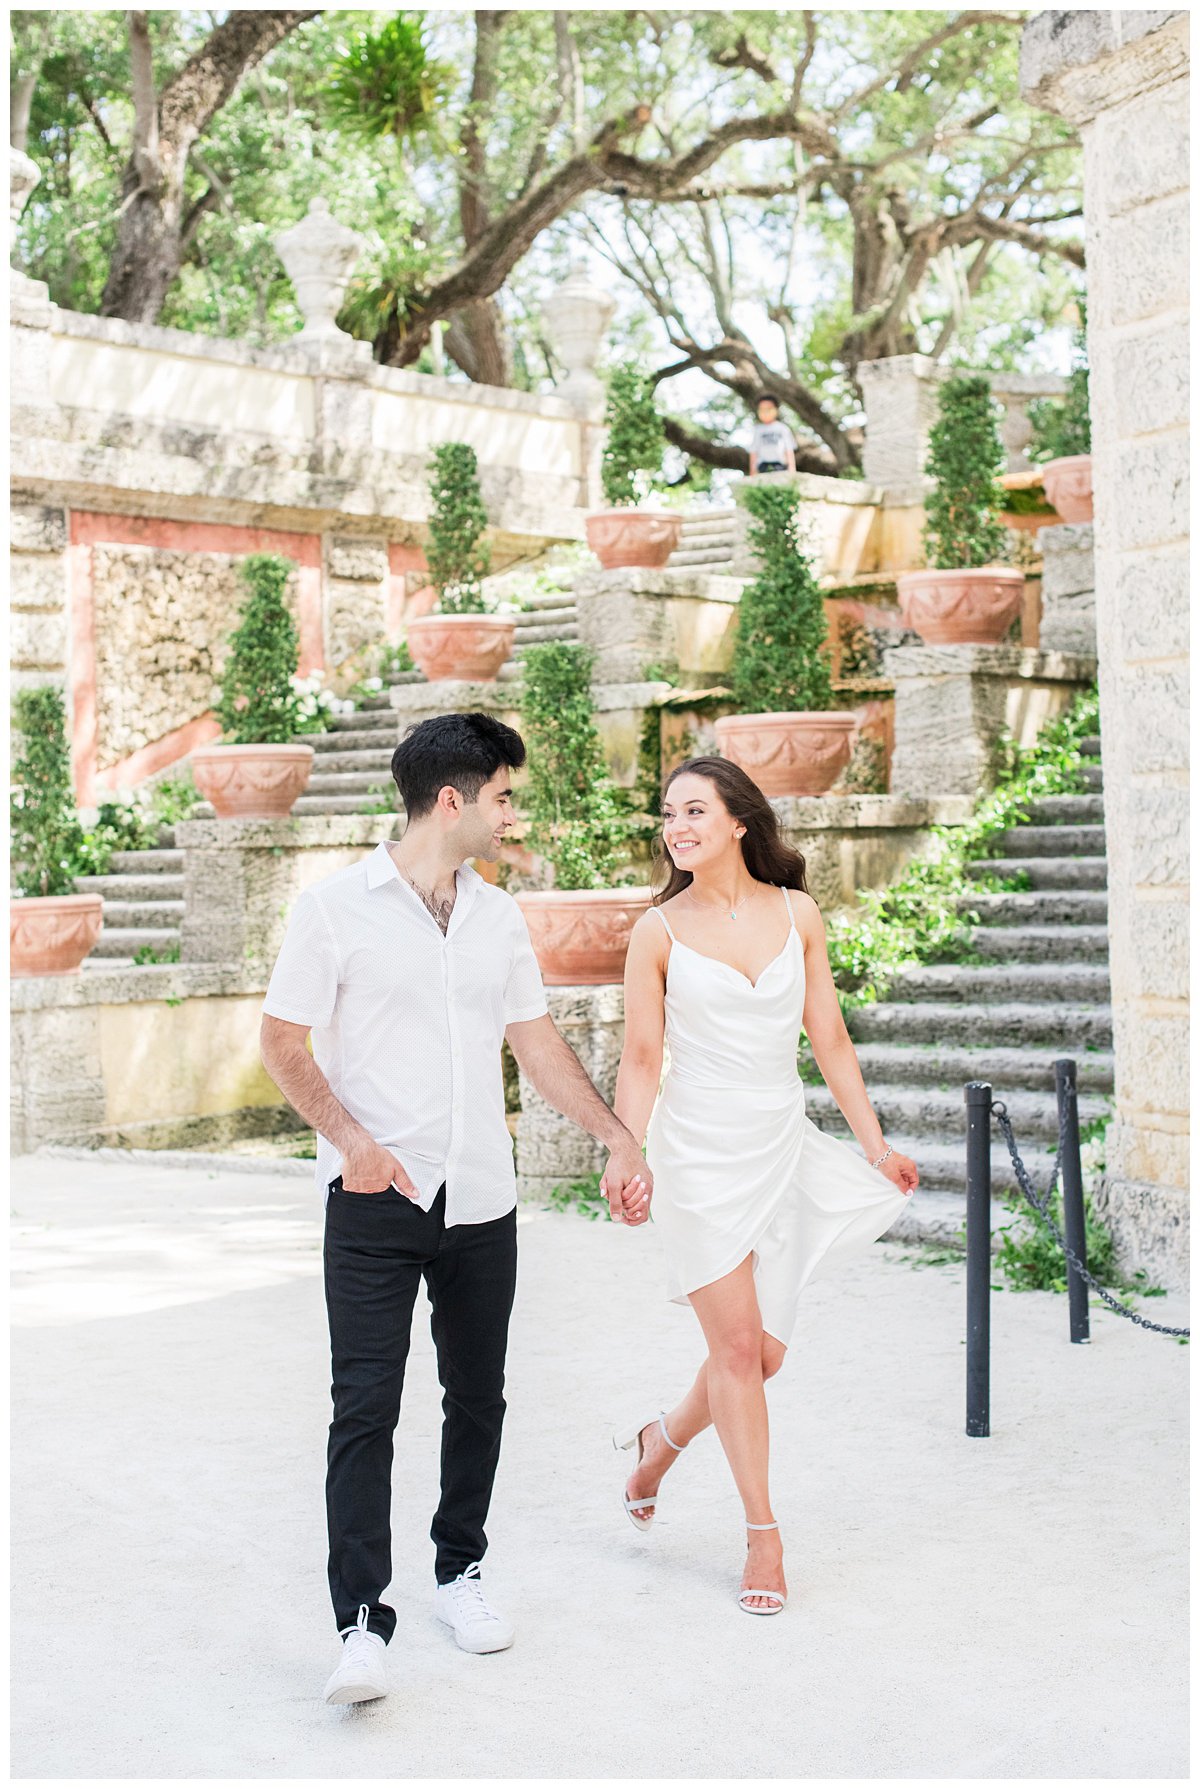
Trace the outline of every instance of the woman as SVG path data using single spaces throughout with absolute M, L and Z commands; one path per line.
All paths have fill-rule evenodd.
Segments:
M 662 837 L 671 866 L 668 884 L 633 929 L 625 973 L 625 1039 L 617 1083 L 615 1111 L 637 1138 L 647 1135 L 646 1157 L 654 1176 L 653 1214 L 664 1243 L 673 1299 L 692 1304 L 704 1334 L 708 1354 L 683 1401 L 616 1442 L 638 1452 L 624 1495 L 631 1521 L 649 1527 L 664 1473 L 696 1435 L 714 1423 L 743 1501 L 750 1542 L 738 1605 L 753 1615 L 779 1614 L 786 1602 L 783 1549 L 768 1490 L 768 1427 L 764 1384 L 783 1364 L 801 1290 L 818 1270 L 840 1262 L 888 1230 L 919 1180 L 914 1162 L 887 1146 L 868 1097 L 832 981 L 819 909 L 805 890 L 803 858 L 783 843 L 771 805 L 743 771 L 721 758 L 687 760 L 671 774 L 664 791 Z M 818 1067 L 867 1158 L 817 1129 L 807 1117 L 795 1060 L 803 1025 Z M 665 1035 L 671 1063 L 659 1096 Z

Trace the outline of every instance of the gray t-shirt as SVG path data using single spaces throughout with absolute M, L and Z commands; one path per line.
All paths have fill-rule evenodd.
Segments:
M 765 462 L 776 462 L 786 467 L 788 449 L 794 450 L 794 441 L 791 432 L 783 422 L 778 419 L 770 423 L 756 422 L 753 433 L 751 451 L 756 457 L 756 463 L 760 466 Z

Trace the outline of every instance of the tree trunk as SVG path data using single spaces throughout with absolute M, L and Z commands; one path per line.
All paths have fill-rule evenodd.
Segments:
M 129 13 L 129 27 L 135 116 L 133 146 L 122 180 L 122 201 L 118 233 L 100 308 L 101 314 L 146 323 L 155 322 L 182 261 L 183 197 L 187 161 L 192 145 L 236 90 L 242 76 L 294 29 L 317 14 L 312 11 L 232 11 L 156 98 L 153 88 L 146 14 Z
M 451 316 L 444 338 L 445 350 L 467 377 L 478 383 L 506 387 L 512 383 L 512 358 L 506 329 L 498 307 L 492 299 L 482 299 L 463 306 Z

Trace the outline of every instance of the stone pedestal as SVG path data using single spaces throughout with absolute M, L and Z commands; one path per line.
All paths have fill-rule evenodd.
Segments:
M 388 636 L 389 546 L 386 536 L 336 533 L 326 537 L 324 576 L 325 661 L 333 673 L 333 686 L 341 692 L 348 688 L 363 671 L 371 648 L 382 644 Z
M 293 818 L 264 820 L 198 820 L 179 823 L 175 829 L 176 844 L 184 850 L 184 915 L 181 934 L 181 962 L 236 965 L 248 975 L 268 976 L 278 953 L 295 899 L 311 883 L 366 856 L 379 841 L 397 836 L 402 823 L 395 814 L 378 816 Z
M 1031 745 L 1044 723 L 1069 705 L 1076 692 L 1095 679 L 1095 660 L 1084 656 L 1007 646 L 962 645 L 896 647 L 884 652 L 884 675 L 895 684 L 894 743 L 890 786 L 896 795 L 931 798 L 952 794 L 976 795 L 995 781 L 997 748 L 1005 731 L 1021 745 Z
M 1095 655 L 1097 648 L 1095 601 L 1095 575 L 1092 524 L 1054 525 L 1039 530 L 1038 539 L 1042 555 L 1040 642 L 1042 649 Z
M 516 1145 L 518 1193 L 522 1198 L 543 1199 L 556 1188 L 600 1173 L 607 1158 L 606 1149 L 548 1105 L 522 1074 L 520 1078 L 521 1111 L 518 1119 Z M 617 984 L 603 986 L 553 987 L 546 989 L 551 1017 L 605 1100 L 613 1101 L 623 1037 L 623 987 Z
M 765 486 L 784 485 L 793 487 L 800 497 L 799 530 L 801 547 L 812 563 L 817 578 L 844 583 L 879 569 L 881 489 L 869 482 L 839 479 L 804 473 L 776 473 L 744 480 L 735 487 L 734 543 L 731 572 L 744 579 L 757 575 L 758 563 L 748 544 L 751 518 L 747 505 L 748 493 Z
M 574 584 L 580 638 L 595 653 L 594 684 L 638 684 L 652 679 L 655 667 L 669 668 L 688 682 L 707 682 L 728 668 L 732 656 L 734 627 L 743 581 L 732 577 L 666 569 L 627 568 L 584 572 Z
M 1095 598 L 1107 836 L 1116 1118 L 1108 1131 L 1104 1203 L 1124 1266 L 1140 1265 L 1172 1287 L 1188 1277 L 1189 1093 L 1188 908 L 1189 894 L 1188 557 L 1189 535 L 1189 13 L 1182 10 L 1043 12 L 1030 19 L 1022 38 L 1021 82 L 1030 101 L 1078 125 L 1083 139 L 1094 504 Z
M 882 887 L 893 881 L 911 858 L 919 854 L 933 826 L 965 824 L 971 809 L 970 797 L 962 795 L 923 800 L 889 794 L 864 796 L 778 797 L 770 800 L 788 843 L 805 857 L 807 889 L 825 912 L 840 907 L 854 907 L 859 891 Z
M 427 719 L 455 712 L 483 712 L 494 716 L 508 725 L 519 728 L 519 684 L 499 679 L 488 682 L 449 679 L 393 686 L 389 692 L 389 700 L 397 718 L 397 744 L 410 728 Z
M 631 787 L 637 782 L 642 750 L 650 737 L 657 761 L 661 759 L 659 710 L 664 699 L 673 694 L 673 686 L 660 681 L 622 684 L 596 684 L 592 691 L 596 725 L 613 780 L 622 787 Z
M 13 493 L 10 510 L 10 660 L 12 688 L 65 681 L 67 658 L 67 521 L 64 509 Z

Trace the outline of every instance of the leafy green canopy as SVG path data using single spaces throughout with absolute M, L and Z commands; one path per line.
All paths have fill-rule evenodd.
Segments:
M 520 727 L 527 747 L 528 779 L 524 798 L 528 844 L 552 865 L 556 888 L 573 891 L 611 884 L 629 828 L 611 779 L 594 718 L 591 690 L 593 655 L 578 643 L 555 641 L 533 645 L 525 655 Z
M 46 686 L 18 691 L 11 714 L 20 739 L 12 770 L 14 790 L 10 798 L 10 854 L 15 892 L 21 896 L 60 896 L 75 893 L 74 880 L 83 837 L 76 810 L 63 694 L 57 687 Z
M 479 613 L 485 610 L 481 582 L 491 568 L 490 548 L 483 536 L 489 520 L 482 496 L 475 450 L 466 443 L 451 442 L 438 445 L 433 452 L 430 490 L 432 499 L 427 556 L 431 580 L 439 592 L 439 610 L 444 613 Z
M 990 563 L 1001 554 L 1006 538 L 1005 526 L 997 519 L 1003 496 L 997 478 L 1006 461 L 996 419 L 996 406 L 986 377 L 961 377 L 944 382 L 938 393 L 939 417 L 931 432 L 926 471 L 936 482 L 925 501 L 925 541 L 929 564 L 939 569 L 975 568 Z
M 1028 451 L 1030 459 L 1039 462 L 1091 453 L 1089 375 L 1083 305 L 1081 303 L 1081 323 L 1075 337 L 1073 364 L 1067 379 L 1067 389 L 1063 399 L 1036 399 L 1029 406 L 1029 418 L 1032 428 L 1032 436 Z
M 298 671 L 299 643 L 296 625 L 284 597 L 293 568 L 287 559 L 271 553 L 247 556 L 240 571 L 248 593 L 238 626 L 229 637 L 230 649 L 224 665 L 220 698 L 216 708 L 227 744 L 289 743 L 300 730 L 300 699 L 294 683 Z
M 613 506 L 630 505 L 646 495 L 654 476 L 661 472 L 664 448 L 663 426 L 654 401 L 653 386 L 635 363 L 629 362 L 615 368 L 610 375 L 605 422 L 609 430 L 602 458 L 601 479 L 606 501 Z
M 745 499 L 751 518 L 748 540 L 760 566 L 756 579 L 744 589 L 740 600 L 730 684 L 739 712 L 752 713 L 829 710 L 833 705 L 830 665 L 826 651 L 827 619 L 823 596 L 799 537 L 800 498 L 793 486 L 764 486 L 747 489 Z
M 412 141 L 435 128 L 437 110 L 445 104 L 457 73 L 452 65 L 432 58 L 422 21 L 399 14 L 389 19 L 378 32 L 360 31 L 344 49 L 324 90 L 331 120 L 352 135 L 369 140 L 391 136 L 400 141 Z

